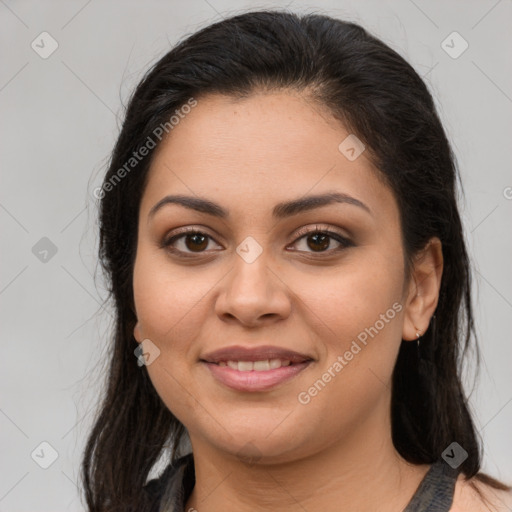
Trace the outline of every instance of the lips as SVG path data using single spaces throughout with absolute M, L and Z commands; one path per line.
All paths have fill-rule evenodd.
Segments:
M 240 346 L 232 346 L 220 349 L 203 356 L 199 359 L 204 362 L 218 364 L 221 362 L 226 363 L 229 361 L 242 362 L 253 362 L 273 360 L 289 361 L 291 365 L 313 360 L 311 356 L 275 346 L 262 346 L 249 348 Z
M 308 355 L 274 346 L 263 346 L 248 348 L 240 346 L 233 346 L 220 349 L 202 356 L 200 360 L 216 381 L 226 387 L 243 392 L 261 392 L 270 390 L 294 378 L 311 365 L 314 359 Z

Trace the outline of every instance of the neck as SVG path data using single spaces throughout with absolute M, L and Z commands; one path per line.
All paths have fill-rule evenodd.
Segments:
M 191 438 L 194 456 L 196 484 L 184 510 L 224 512 L 228 502 L 230 509 L 242 512 L 267 511 L 295 511 L 301 507 L 309 512 L 332 510 L 356 510 L 360 512 L 395 512 L 404 508 L 410 500 L 428 469 L 429 465 L 413 465 L 406 462 L 396 451 L 392 443 L 390 424 L 383 430 L 381 417 L 379 422 L 374 420 L 358 426 L 350 435 L 309 456 L 278 464 L 255 463 L 250 465 L 196 438 Z

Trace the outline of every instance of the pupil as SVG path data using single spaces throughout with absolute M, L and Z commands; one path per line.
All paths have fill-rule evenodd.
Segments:
M 204 235 L 198 234 L 191 234 L 193 235 L 189 235 L 186 237 L 187 243 L 187 248 L 192 250 L 197 249 L 204 249 L 207 245 L 206 238 Z M 192 246 L 187 242 L 192 239 L 193 239 Z M 197 244 L 198 239 L 202 239 L 202 242 L 203 243 L 199 242 L 200 245 Z
M 315 243 L 317 243 L 319 238 L 324 242 L 328 242 L 327 243 L 323 243 L 320 248 L 321 249 L 325 249 L 328 247 L 329 243 L 328 236 L 323 234 L 315 233 L 317 234 L 312 234 L 310 238 L 315 240 Z M 320 247 L 317 245 L 315 246 L 309 247 L 313 249 L 317 249 Z

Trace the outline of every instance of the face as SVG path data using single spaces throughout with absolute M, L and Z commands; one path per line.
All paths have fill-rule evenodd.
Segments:
M 156 390 L 169 409 L 187 428 L 193 445 L 202 443 L 221 453 L 244 456 L 244 450 L 269 462 L 291 460 L 320 450 L 342 439 L 360 424 L 378 421 L 384 423 L 390 392 L 390 380 L 403 333 L 405 303 L 404 265 L 398 208 L 391 191 L 378 178 L 364 150 L 355 160 L 350 139 L 339 147 L 349 134 L 345 127 L 317 105 L 295 92 L 258 93 L 241 100 L 215 94 L 200 99 L 196 107 L 174 127 L 155 155 L 141 203 L 133 281 L 137 320 L 134 337 L 157 356 L 148 360 L 147 370 Z M 243 354 L 220 354 L 218 364 L 204 361 L 216 350 L 235 347 L 249 349 L 272 347 L 272 352 L 247 352 L 252 359 L 267 360 L 251 371 Z M 165 197 L 178 195 L 208 201 L 211 208 L 185 206 Z M 338 194 L 338 200 L 307 202 L 308 197 Z M 285 359 L 292 357 L 283 351 L 298 353 L 297 360 L 287 367 Z M 229 357 L 245 362 L 224 366 Z

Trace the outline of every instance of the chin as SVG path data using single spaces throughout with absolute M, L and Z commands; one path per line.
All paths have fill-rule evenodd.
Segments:
M 287 462 L 295 460 L 302 455 L 300 447 L 302 440 L 298 439 L 296 433 L 292 433 L 284 429 L 278 433 L 276 429 L 274 433 L 271 429 L 254 427 L 249 429 L 247 427 L 238 429 L 231 425 L 229 431 L 233 436 L 223 435 L 221 439 L 217 438 L 213 440 L 210 436 L 209 442 L 219 450 L 229 454 L 241 461 L 245 462 L 250 465 L 255 464 L 271 464 Z M 268 435 L 268 431 L 273 433 Z

